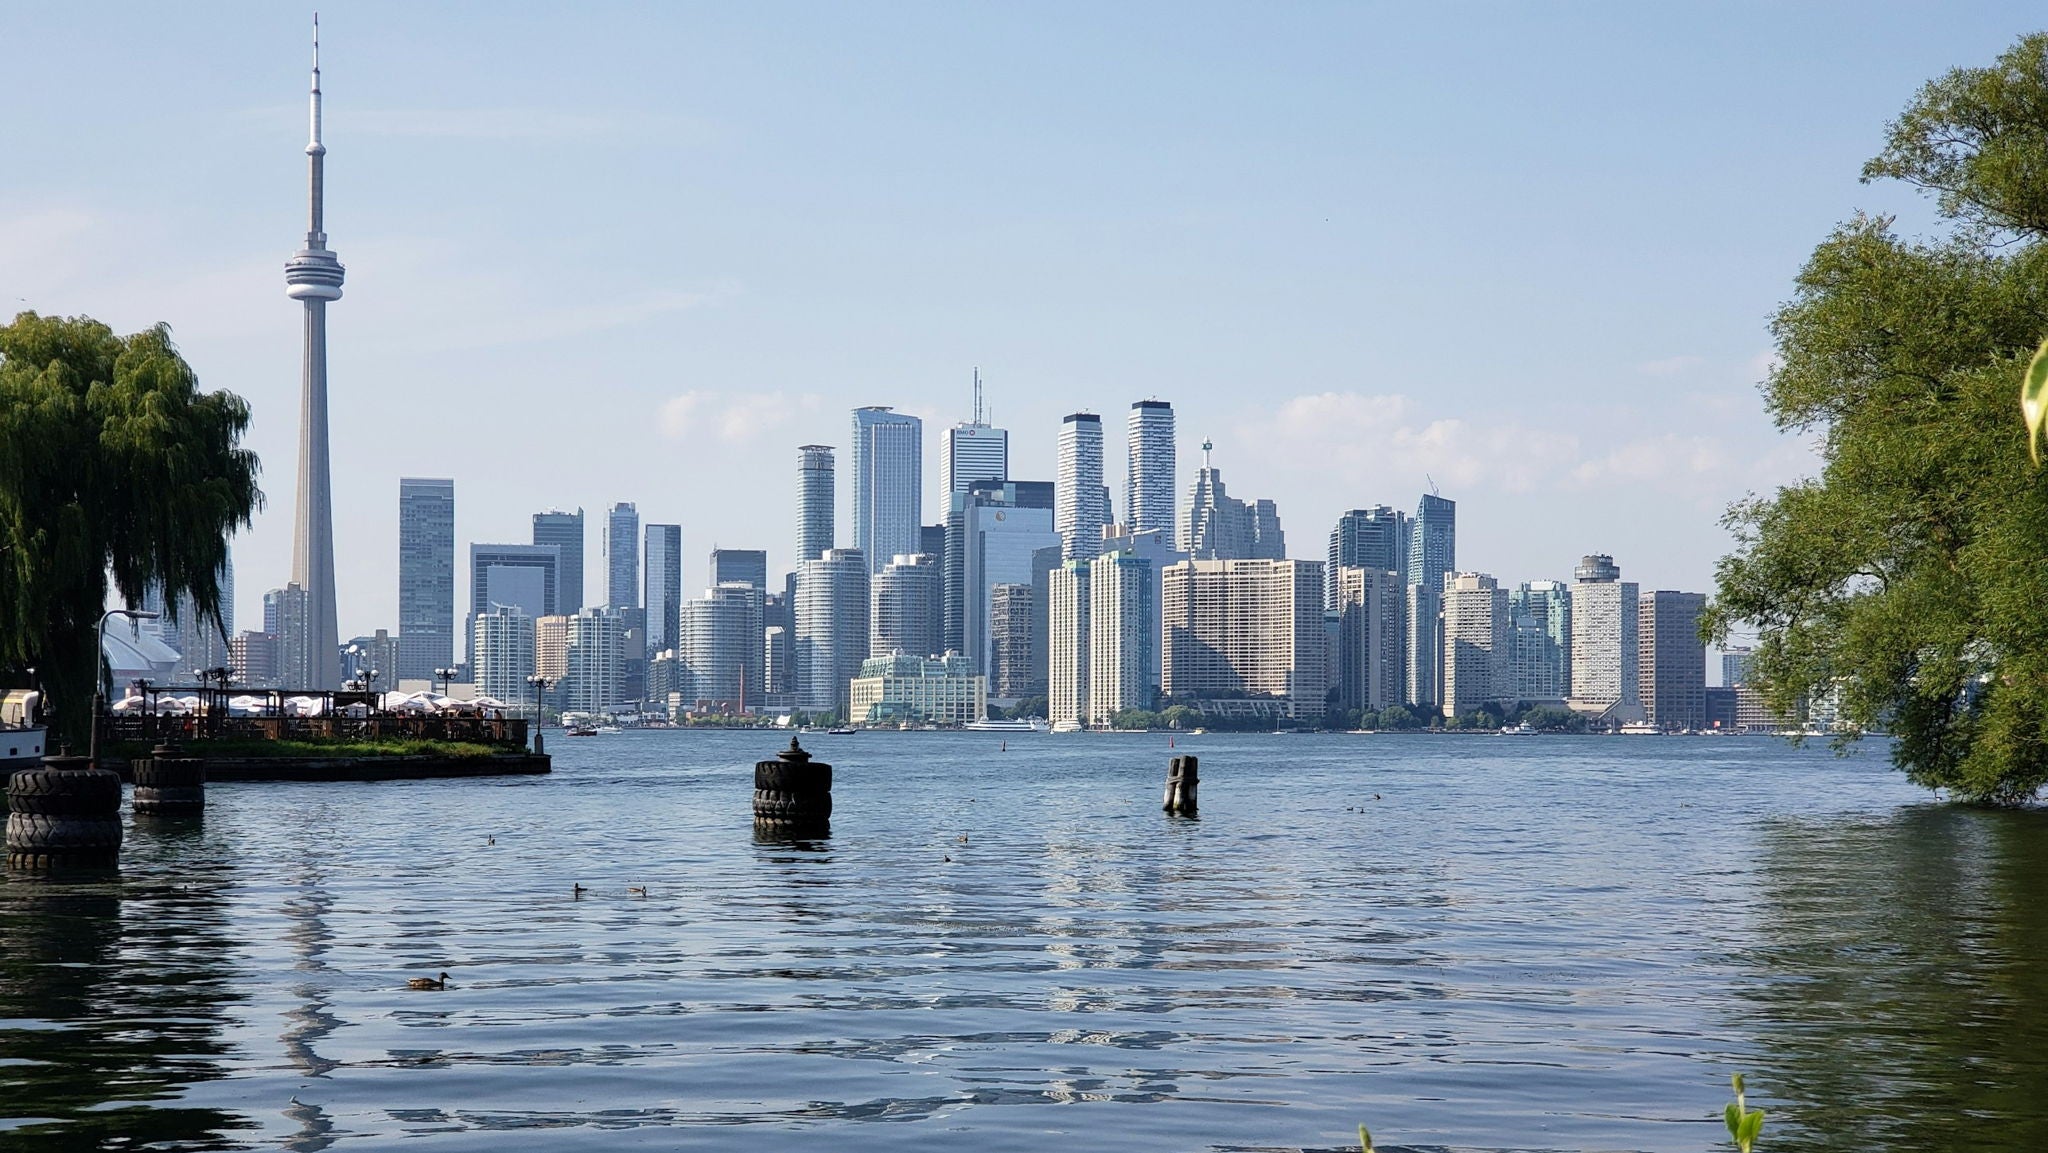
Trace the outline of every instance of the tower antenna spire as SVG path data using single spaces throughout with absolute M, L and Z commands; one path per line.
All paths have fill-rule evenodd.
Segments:
M 984 424 L 983 413 L 982 388 L 977 367 L 973 370 L 973 423 L 978 426 Z

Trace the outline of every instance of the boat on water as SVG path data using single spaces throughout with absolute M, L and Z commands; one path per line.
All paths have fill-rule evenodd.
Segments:
M 828 735 L 851 735 L 857 732 L 857 729 L 850 727 L 840 727 L 826 730 Z
M 41 693 L 31 690 L 8 690 L 0 699 L 0 781 L 16 770 L 37 767 L 47 750 L 47 730 L 40 720 Z
M 579 725 L 570 727 L 565 730 L 565 735 L 572 737 L 590 737 L 598 735 L 599 729 L 592 726 Z
M 1036 719 L 992 720 L 985 719 L 964 724 L 964 731 L 1005 733 L 1050 732 L 1050 727 L 1045 721 Z
M 600 735 L 609 735 L 618 734 L 623 731 L 621 727 L 614 725 L 600 725 L 593 731 Z
M 1502 735 L 1534 735 L 1537 731 L 1534 727 L 1525 722 L 1521 722 L 1511 726 L 1504 726 L 1499 730 Z

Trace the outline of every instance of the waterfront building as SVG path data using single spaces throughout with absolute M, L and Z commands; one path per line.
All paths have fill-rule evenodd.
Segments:
M 1509 594 L 1513 636 L 1512 672 L 1515 697 L 1524 702 L 1564 702 L 1571 697 L 1571 642 L 1572 622 L 1570 587 L 1563 582 L 1542 580 L 1525 582 Z
M 474 616 L 472 650 L 474 654 L 473 677 L 479 693 L 514 707 L 532 699 L 533 689 L 527 679 L 536 673 L 536 631 L 533 617 L 517 606 L 495 605 Z
M 1441 588 L 1430 588 L 1411 581 L 1405 588 L 1404 620 L 1406 669 L 1404 692 L 1407 704 L 1426 713 L 1435 711 L 1443 700 L 1441 676 L 1442 654 Z
M 292 687 L 326 690 L 339 689 L 339 644 L 332 513 L 325 306 L 341 298 L 345 268 L 328 246 L 324 223 L 324 145 L 321 138 L 321 95 L 317 17 L 314 26 L 310 100 L 310 139 L 305 151 L 308 158 L 309 220 L 304 245 L 286 262 L 287 297 L 302 302 L 304 313 L 304 353 L 302 361 L 302 399 L 292 571 L 290 585 L 301 589 L 305 601 L 297 638 L 286 638 L 286 676 L 295 682 Z
M 267 591 L 263 598 L 265 632 L 278 637 L 275 675 L 282 685 L 299 690 L 324 687 L 314 683 L 318 673 L 312 647 L 316 640 L 310 618 L 311 606 L 309 594 L 294 581 L 283 588 Z M 339 665 L 338 650 L 330 655 L 333 660 L 338 688 Z
M 275 633 L 251 630 L 235 634 L 229 644 L 229 667 L 234 685 L 255 688 L 269 688 L 279 686 L 279 638 Z
M 569 617 L 564 658 L 565 674 L 561 685 L 563 706 L 566 711 L 593 713 L 607 712 L 627 702 L 623 684 L 626 660 L 624 620 L 620 612 L 609 608 L 588 608 Z
M 619 502 L 608 511 L 604 551 L 607 571 L 606 606 L 621 610 L 641 608 L 639 547 L 640 521 L 635 504 L 631 502 Z
M 988 692 L 993 699 L 1011 702 L 1047 692 L 1045 680 L 1035 673 L 1042 663 L 1036 658 L 1036 620 L 1039 601 L 1031 584 L 1004 583 L 990 589 L 990 647 L 988 669 Z
M 1408 528 L 1409 554 L 1407 569 L 1409 581 L 1434 591 L 1442 591 L 1446 577 L 1456 571 L 1456 503 L 1433 493 L 1420 496 L 1416 513 Z
M 1246 695 L 1269 698 L 1281 716 L 1314 720 L 1324 714 L 1328 667 L 1323 609 L 1324 578 L 1322 561 L 1193 559 L 1168 567 L 1163 580 L 1163 615 L 1166 655 L 1163 691 L 1176 701 L 1205 702 L 1216 698 Z
M 1339 706 L 1347 710 L 1375 712 L 1404 703 L 1405 673 L 1401 633 L 1405 586 L 1397 569 L 1344 565 L 1337 569 L 1335 608 L 1337 631 L 1334 647 Z
M 977 669 L 989 669 L 990 591 L 998 584 L 1031 582 L 1035 550 L 1061 546 L 1060 538 L 1054 527 L 1052 483 L 1013 481 L 1003 483 L 977 482 L 953 497 L 955 511 L 949 515 L 948 561 L 956 564 L 957 580 L 947 580 L 945 648 L 968 655 Z
M 1721 659 L 1722 686 L 1732 687 L 1748 683 L 1750 679 L 1750 670 L 1754 655 L 1753 648 L 1746 646 L 1730 646 L 1722 650 Z
M 655 653 L 648 661 L 646 689 L 649 704 L 668 706 L 672 717 L 674 713 L 673 705 L 688 697 L 689 681 L 687 670 L 677 650 L 667 649 Z
M 920 657 L 935 655 L 940 651 L 940 635 L 943 627 L 940 573 L 937 558 L 922 554 L 898 555 L 872 579 L 870 657 L 902 653 Z
M 862 552 L 873 575 L 893 556 L 917 552 L 922 521 L 922 423 L 919 418 L 896 412 L 884 405 L 855 408 L 852 421 L 853 443 L 855 548 Z
M 1270 500 L 1260 500 L 1251 505 L 1228 494 L 1219 470 L 1212 465 L 1213 442 L 1203 441 L 1203 463 L 1191 492 L 1190 504 L 1180 530 L 1179 550 L 1192 558 L 1208 560 L 1252 559 L 1285 560 L 1285 547 L 1276 508 Z
M 1639 712 L 1638 677 L 1638 585 L 1623 581 L 1611 556 L 1597 554 L 1585 556 L 1576 570 L 1571 593 L 1571 708 L 1592 714 L 1613 714 L 1614 719 L 1630 720 Z
M 1112 525 L 1106 532 L 1103 543 L 1103 554 L 1125 554 L 1146 560 L 1152 588 L 1150 602 L 1156 617 L 1163 602 L 1162 584 L 1164 570 L 1190 557 L 1174 547 L 1174 536 L 1170 529 L 1134 530 L 1126 525 Z M 1154 641 L 1151 648 L 1155 666 L 1149 677 L 1155 698 L 1164 676 L 1164 646 L 1157 619 L 1154 623 Z
M 1094 413 L 1071 413 L 1063 419 L 1058 441 L 1058 467 L 1055 483 L 1054 528 L 1061 536 L 1065 560 L 1092 558 L 1100 552 L 1103 526 L 1110 522 L 1103 500 L 1103 441 L 1100 417 Z
M 645 651 L 650 655 L 678 647 L 680 636 L 680 612 L 682 580 L 682 537 L 680 524 L 647 524 L 644 533 L 644 565 Z M 650 699 L 657 699 L 650 688 Z
M 516 605 L 534 619 L 559 613 L 560 561 L 559 546 L 551 544 L 532 545 L 472 543 L 469 550 L 471 572 L 469 641 L 473 644 L 473 616 L 495 604 Z M 467 654 L 468 661 L 474 664 L 474 650 Z
M 848 713 L 850 681 L 869 654 L 870 570 L 865 556 L 857 549 L 831 549 L 799 566 L 795 664 L 799 671 L 799 704 L 808 711 Z
M 797 511 L 797 534 L 795 559 L 797 563 L 814 559 L 834 546 L 836 485 L 834 449 L 830 446 L 806 445 L 799 448 L 799 473 Z
M 707 589 L 703 597 L 684 603 L 682 660 L 690 683 L 689 696 L 700 707 L 717 711 L 746 712 L 765 691 L 765 632 L 762 619 L 764 593 L 747 582 L 732 580 Z
M 863 661 L 850 685 L 850 721 L 867 725 L 898 724 L 964 725 L 986 719 L 987 679 L 975 673 L 969 661 L 957 653 L 934 659 L 899 653 L 875 656 Z
M 454 481 L 447 478 L 401 478 L 399 485 L 399 658 L 391 671 L 395 679 L 428 679 L 435 668 L 445 667 L 454 661 L 454 586 L 455 582 Z
M 1072 558 L 1050 573 L 1048 715 L 1054 731 L 1072 731 L 1082 727 L 1089 721 L 1090 633 L 1092 603 L 1090 563 Z
M 547 679 L 555 686 L 556 699 L 560 699 L 561 688 L 568 675 L 568 649 L 572 633 L 573 617 L 568 615 L 553 614 L 540 617 L 535 620 L 535 674 Z
M 573 513 L 555 510 L 532 514 L 532 539 L 533 546 L 551 546 L 555 548 L 557 573 L 549 613 L 574 614 L 584 606 L 585 517 L 580 507 Z
M 765 594 L 768 590 L 766 550 L 758 550 L 714 548 L 710 554 L 709 563 L 712 585 L 738 582 L 747 584 Z
M 1330 535 L 1327 555 L 1326 578 L 1330 586 L 1326 594 L 1332 604 L 1338 603 L 1337 579 L 1343 567 L 1358 567 L 1378 571 L 1392 571 L 1405 584 L 1409 549 L 1409 522 L 1406 514 L 1383 505 L 1367 509 L 1353 509 L 1341 515 Z
M 344 685 L 361 680 L 366 682 L 363 687 L 370 690 L 389 690 L 395 688 L 399 680 L 400 643 L 398 638 L 385 629 L 377 629 L 371 634 L 354 636 L 342 644 L 340 655 L 340 669 Z
M 1176 529 L 1176 435 L 1174 410 L 1169 402 L 1147 399 L 1131 404 L 1127 425 L 1127 465 L 1124 521 L 1133 532 L 1160 532 L 1170 541 Z
M 1640 699 L 1647 722 L 1669 731 L 1707 728 L 1705 693 L 1705 645 L 1699 634 L 1699 623 L 1706 604 L 1706 594 L 1663 590 L 1642 593 L 1638 602 L 1638 674 Z
M 972 419 L 956 425 L 947 431 L 943 463 L 947 494 L 965 491 L 975 481 L 1003 482 L 1009 479 L 1008 430 L 993 427 L 986 422 L 982 403 L 982 391 L 977 368 L 974 378 L 974 401 Z M 922 546 L 920 550 L 937 557 L 938 550 Z
M 1163 665 L 1160 656 L 1160 580 L 1149 560 L 1132 552 L 1105 552 L 1090 563 L 1087 644 L 1088 673 L 1085 714 L 1092 724 L 1110 725 L 1118 711 L 1151 710 L 1157 707 Z
M 1501 589 L 1493 575 L 1460 571 L 1446 578 L 1442 597 L 1443 713 L 1447 718 L 1463 715 L 1489 702 L 1512 702 L 1510 621 L 1507 590 Z

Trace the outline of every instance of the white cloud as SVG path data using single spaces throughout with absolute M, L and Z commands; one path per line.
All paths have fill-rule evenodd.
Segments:
M 671 398 L 659 408 L 658 423 L 663 435 L 676 441 L 704 437 L 731 444 L 746 444 L 785 424 L 797 416 L 817 411 L 823 404 L 822 396 L 806 393 L 793 398 L 781 390 L 767 393 L 728 393 L 694 389 Z

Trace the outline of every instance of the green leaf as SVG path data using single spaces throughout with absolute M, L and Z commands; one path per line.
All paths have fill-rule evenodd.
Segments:
M 1374 1153 L 1372 1141 L 1367 1127 L 1361 1123 L 1358 1128 L 1361 1153 Z
M 1740 1141 L 1743 1148 L 1746 1152 L 1756 1140 L 1760 1134 L 1765 1117 L 1764 1110 L 1754 1110 L 1747 1113 L 1743 1119 Z
M 2048 340 L 2044 340 L 2029 364 L 2023 383 L 2021 405 L 2029 436 L 2028 445 L 2031 457 L 2037 467 L 2040 463 L 2039 444 L 2048 422 Z
M 1724 1119 L 1732 1141 L 1740 1141 L 1742 1118 L 1742 1113 L 1739 1104 L 1731 1101 L 1724 1109 Z

